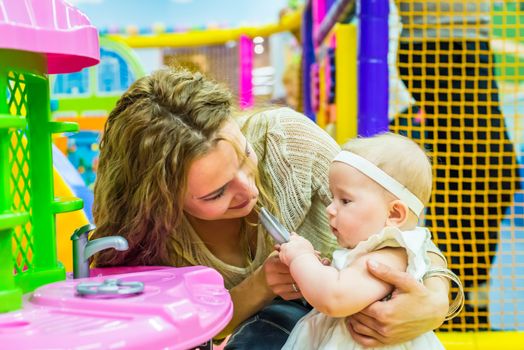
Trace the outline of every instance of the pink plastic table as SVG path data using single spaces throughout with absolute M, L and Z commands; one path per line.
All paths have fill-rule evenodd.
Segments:
M 101 276 L 84 279 L 68 280 L 51 284 L 38 288 L 28 300 L 22 310 L 0 315 L 0 343 L 3 349 L 181 349 L 192 348 L 209 340 L 221 330 L 231 319 L 233 310 L 229 292 L 224 288 L 222 276 L 211 268 L 197 266 L 180 268 L 155 267 L 137 268 L 95 269 L 92 274 Z M 101 282 L 108 278 L 117 279 L 123 282 L 143 282 L 145 287 L 141 294 L 118 297 L 93 297 L 79 296 L 76 290 L 77 283 L 88 282 Z M 117 274 L 121 271 L 139 271 L 127 273 Z

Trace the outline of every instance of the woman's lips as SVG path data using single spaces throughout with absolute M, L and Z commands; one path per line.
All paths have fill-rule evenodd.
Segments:
M 250 200 L 245 200 L 247 201 L 240 203 L 242 204 L 236 205 L 238 206 L 231 207 L 228 209 L 239 209 L 243 208 L 249 204 L 250 202 Z

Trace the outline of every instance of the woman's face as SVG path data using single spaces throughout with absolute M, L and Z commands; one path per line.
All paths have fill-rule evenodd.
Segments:
M 255 184 L 255 173 L 257 158 L 253 150 L 235 122 L 230 121 L 221 130 L 217 137 L 227 139 L 218 141 L 215 147 L 205 155 L 195 160 L 190 167 L 188 175 L 188 186 L 184 204 L 184 211 L 196 218 L 204 220 L 219 220 L 245 217 L 252 211 L 257 201 L 259 192 Z M 242 150 L 250 161 L 238 156 L 232 143 Z

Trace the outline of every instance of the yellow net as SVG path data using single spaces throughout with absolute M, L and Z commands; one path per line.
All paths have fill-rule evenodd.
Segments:
M 460 315 L 443 326 L 440 330 L 479 330 L 498 329 L 511 330 L 524 329 L 524 200 L 519 173 L 523 163 L 521 146 L 523 142 L 521 114 L 524 114 L 524 87 L 520 78 L 524 72 L 524 44 L 520 42 L 524 31 L 524 3 L 507 1 L 469 0 L 431 1 L 395 0 L 396 7 L 391 7 L 390 32 L 392 43 L 390 107 L 391 129 L 412 138 L 428 149 L 433 161 L 434 187 L 430 204 L 425 215 L 425 224 L 431 229 L 435 241 L 447 256 L 450 268 L 456 272 L 463 282 L 467 297 L 465 308 Z

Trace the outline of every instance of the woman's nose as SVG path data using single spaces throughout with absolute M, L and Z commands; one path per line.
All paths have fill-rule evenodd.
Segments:
M 242 194 L 246 194 L 251 197 L 258 196 L 258 190 L 256 187 L 253 175 L 241 169 L 238 173 L 235 179 L 235 184 L 236 182 L 238 192 Z

